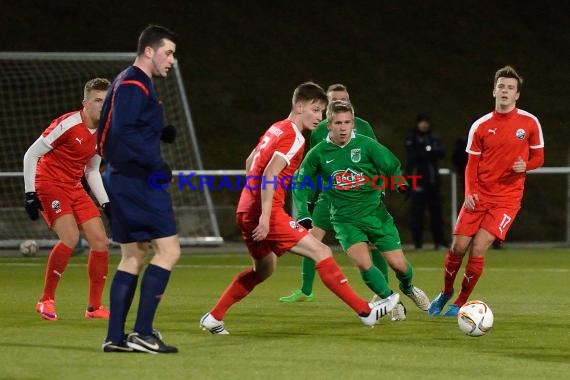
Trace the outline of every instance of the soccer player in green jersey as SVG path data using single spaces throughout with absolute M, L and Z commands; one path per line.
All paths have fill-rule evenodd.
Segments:
M 304 194 L 300 199 L 296 196 L 298 192 L 293 191 L 293 200 L 298 221 L 304 227 L 311 230 L 311 234 L 315 236 L 318 240 L 322 241 L 328 231 L 334 232 L 330 218 L 328 193 L 316 191 L 309 196 L 308 201 L 313 210 L 310 214 L 308 208 L 297 204 L 300 202 L 304 202 L 308 199 Z M 310 302 L 314 300 L 313 288 L 316 272 L 314 260 L 302 257 L 301 268 L 301 287 L 293 291 L 290 295 L 282 297 L 278 300 L 285 303 L 304 302 Z M 327 95 L 329 102 L 340 100 L 348 102 L 349 98 L 347 87 L 341 83 L 328 86 Z M 326 138 L 329 133 L 327 125 L 327 120 L 323 120 L 311 134 L 310 139 L 310 148 L 314 147 Z M 382 273 L 388 282 L 388 266 L 380 251 L 376 247 L 370 246 L 373 263 Z M 368 122 L 355 116 L 355 132 L 377 140 L 372 127 Z M 401 303 L 392 310 L 392 320 L 405 320 L 405 309 Z M 306 210 L 306 213 L 301 214 L 296 210 Z
M 328 128 L 330 132 L 327 138 L 309 151 L 298 171 L 295 186 L 299 198 L 310 196 L 314 188 L 321 186 L 327 194 L 330 204 L 331 219 L 336 236 L 342 247 L 359 270 L 362 278 L 368 287 L 381 298 L 386 298 L 393 293 L 381 271 L 372 263 L 368 243 L 373 244 L 383 255 L 390 267 L 394 270 L 399 281 L 399 288 L 422 310 L 427 310 L 429 306 L 429 299 L 423 291 L 412 284 L 413 268 L 406 258 L 401 248 L 399 233 L 392 218 L 382 201 L 382 189 L 387 188 L 405 189 L 407 184 L 401 174 L 401 164 L 391 151 L 376 141 L 368 137 L 354 133 L 354 112 L 351 104 L 343 101 L 332 101 L 327 109 Z M 299 202 L 299 215 L 308 215 L 308 207 L 306 202 Z

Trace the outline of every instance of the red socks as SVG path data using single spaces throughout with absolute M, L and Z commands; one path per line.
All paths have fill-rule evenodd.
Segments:
M 317 263 L 316 268 L 324 284 L 355 311 L 360 315 L 368 315 L 370 312 L 370 308 L 367 302 L 361 298 L 353 291 L 344 275 L 332 257 L 330 257 Z M 210 312 L 211 315 L 218 320 L 223 320 L 225 314 L 232 305 L 238 302 L 246 296 L 261 282 L 256 275 L 255 271 L 250 268 L 238 274 L 224 292 Z
M 89 299 L 88 306 L 97 309 L 101 306 L 101 300 L 108 272 L 108 267 L 109 255 L 108 251 L 97 251 L 91 250 L 89 254 L 88 261 L 89 289 Z
M 73 251 L 73 248 L 64 245 L 60 240 L 53 248 L 49 256 L 45 273 L 44 290 L 40 301 L 44 301 L 50 299 L 55 300 L 55 293 L 58 283 L 66 268 Z
M 358 315 L 368 315 L 370 312 L 370 308 L 367 302 L 361 298 L 354 292 L 345 276 L 335 261 L 333 257 L 329 257 L 316 264 L 316 269 L 322 281 L 325 285 L 328 288 L 343 301 L 355 311 Z
M 244 298 L 261 282 L 252 268 L 249 268 L 240 273 L 235 277 L 230 285 L 226 289 L 214 307 L 210 312 L 211 315 L 218 320 L 223 320 L 225 314 L 230 307 Z
M 443 293 L 450 296 L 453 292 L 454 281 L 461 266 L 463 258 L 463 256 L 457 255 L 453 255 L 451 249 L 447 253 L 445 258 L 444 267 L 444 288 Z
M 464 277 L 462 282 L 462 286 L 461 291 L 454 304 L 461 306 L 466 303 L 481 275 L 484 267 L 485 257 L 481 256 L 474 257 L 470 256 L 465 272 Z

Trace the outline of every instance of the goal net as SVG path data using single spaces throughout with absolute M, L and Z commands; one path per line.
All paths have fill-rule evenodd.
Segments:
M 0 246 L 7 247 L 17 246 L 23 239 L 35 239 L 42 245 L 53 243 L 56 237 L 42 221 L 31 222 L 23 209 L 24 186 L 22 170 L 22 160 L 25 152 L 55 117 L 82 107 L 83 87 L 87 80 L 97 77 L 103 77 L 112 81 L 117 74 L 134 61 L 135 53 L 0 53 L 0 128 L 3 134 L 0 143 Z M 155 80 L 156 91 L 164 106 L 165 123 L 177 126 L 177 138 L 175 144 L 162 144 L 162 155 L 174 170 L 199 170 L 203 168 L 191 116 L 179 67 L 177 62 L 168 77 Z M 207 189 L 200 191 L 178 191 L 174 188 L 171 192 L 181 242 L 186 245 L 218 244 L 222 242 L 210 195 Z

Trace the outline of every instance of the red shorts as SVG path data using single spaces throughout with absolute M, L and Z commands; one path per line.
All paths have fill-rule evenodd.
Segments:
M 274 209 L 271 216 L 269 232 L 265 240 L 256 242 L 252 237 L 252 232 L 257 226 L 259 222 L 259 214 L 237 213 L 236 220 L 249 251 L 249 254 L 255 259 L 260 259 L 266 256 L 272 252 L 280 256 L 297 244 L 303 238 L 308 235 L 308 231 L 301 226 L 282 209 Z
M 74 216 L 77 223 L 79 225 L 93 218 L 100 216 L 100 212 L 91 198 L 80 184 L 76 186 L 66 186 L 61 184 L 43 183 L 36 183 L 36 192 L 43 208 L 42 215 L 47 225 L 51 228 L 55 220 L 63 215 L 70 214 Z
M 455 235 L 473 236 L 482 228 L 490 233 L 500 240 L 504 240 L 521 206 L 513 205 L 501 205 L 494 203 L 483 202 L 481 203 L 477 202 L 474 210 L 467 210 L 462 207 L 457 220 L 454 231 Z

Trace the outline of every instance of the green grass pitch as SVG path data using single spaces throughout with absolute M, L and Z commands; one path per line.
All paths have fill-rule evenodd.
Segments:
M 174 272 L 154 325 L 163 333 L 166 342 L 178 346 L 180 353 L 175 355 L 103 354 L 100 346 L 106 333 L 106 321 L 83 319 L 87 293 L 86 256 L 73 257 L 58 288 L 57 309 L 60 320 L 56 322 L 44 321 L 36 314 L 34 307 L 42 287 L 45 258 L 0 258 L 0 276 L 2 285 L 0 351 L 0 379 L 257 379 L 411 379 L 492 378 L 513 379 L 566 378 L 570 372 L 570 249 L 514 250 L 489 251 L 485 271 L 471 299 L 481 299 L 489 304 L 495 315 L 494 328 L 484 337 L 473 338 L 461 335 L 455 319 L 432 318 L 421 312 L 404 296 L 409 318 L 402 323 L 385 319 L 373 329 L 364 327 L 350 309 L 338 300 L 317 280 L 315 302 L 302 304 L 280 304 L 277 299 L 298 286 L 299 258 L 289 254 L 280 259 L 275 275 L 229 311 L 225 320 L 230 336 L 214 336 L 199 329 L 199 319 L 213 304 L 235 274 L 250 264 L 246 254 L 195 254 L 183 256 Z M 415 283 L 432 297 L 441 289 L 443 252 L 408 252 L 408 257 L 415 267 Z M 372 295 L 343 254 L 335 254 L 358 294 L 368 299 Z M 136 298 L 127 323 L 127 328 L 132 328 L 136 309 Z M 119 257 L 113 255 L 109 279 L 114 272 Z M 391 286 L 397 290 L 397 282 L 391 273 Z M 109 280 L 104 299 L 107 305 Z

